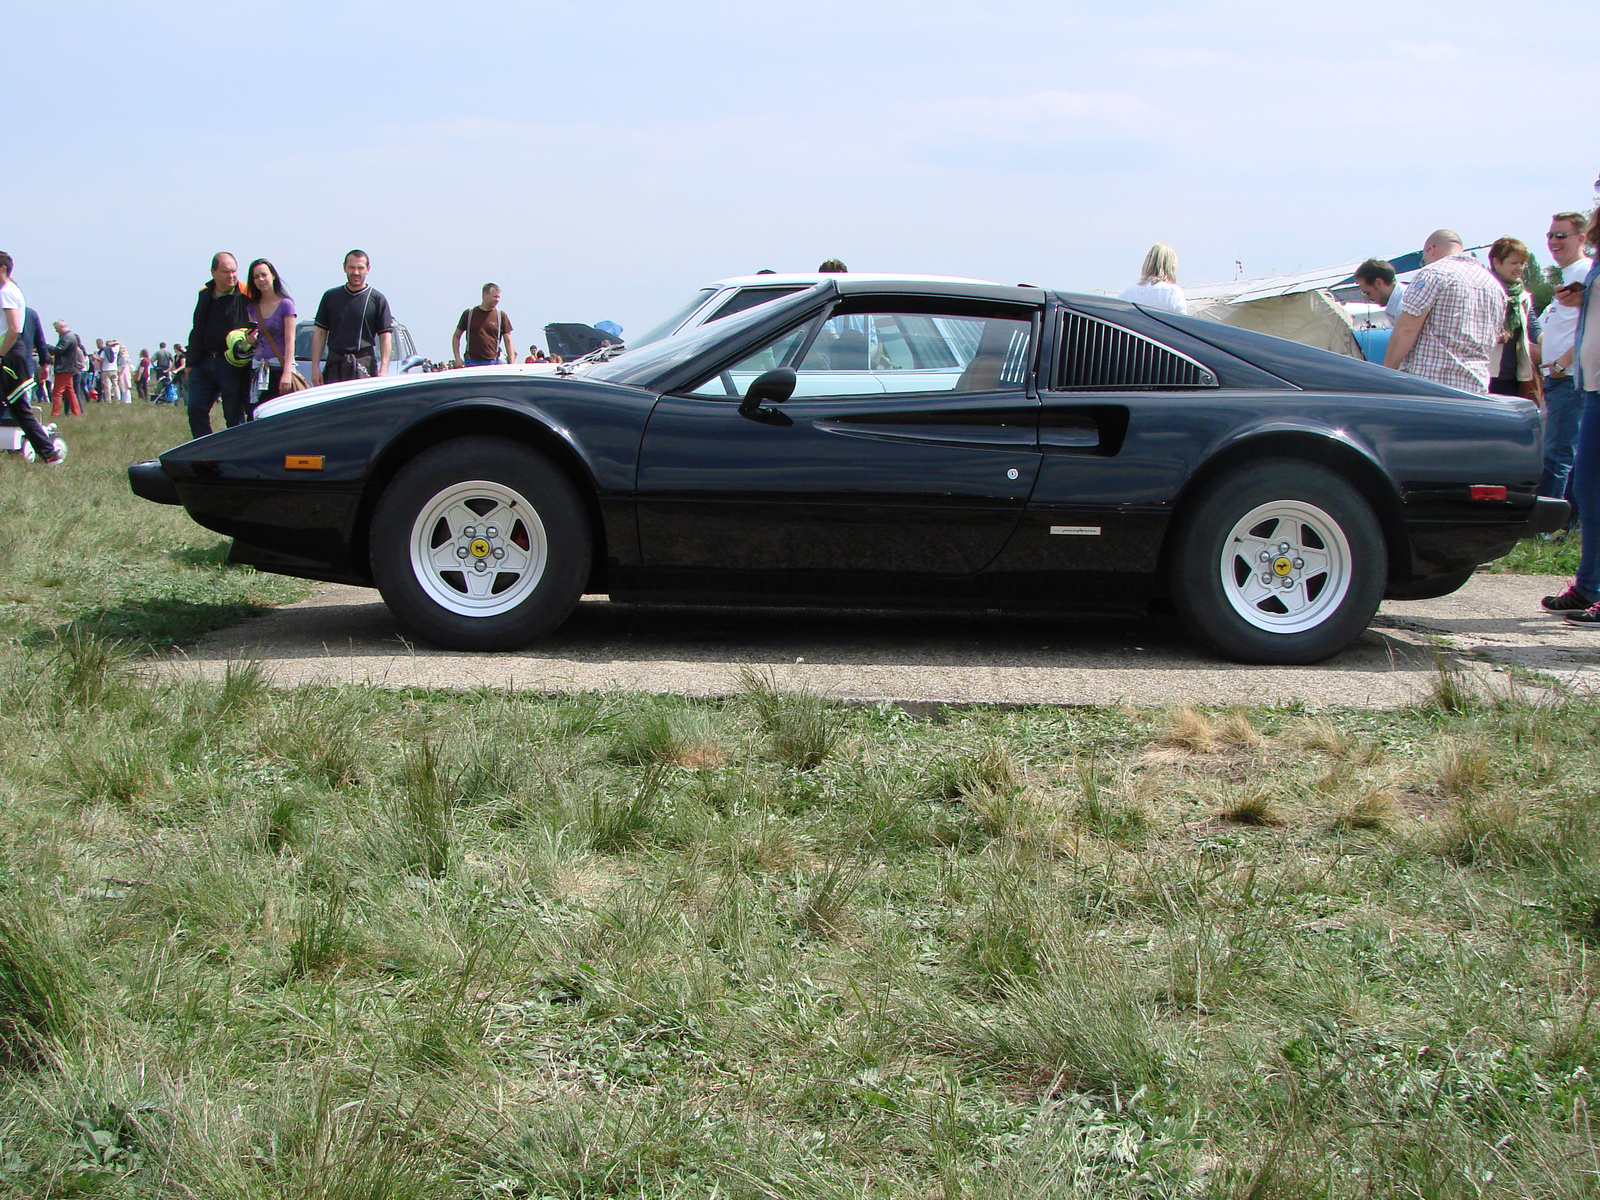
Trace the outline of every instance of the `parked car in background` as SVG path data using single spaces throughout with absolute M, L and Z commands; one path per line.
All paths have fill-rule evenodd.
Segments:
M 625 339 L 629 349 L 635 349 L 808 289 L 828 280 L 841 278 L 838 274 L 816 273 L 772 274 L 728 277 L 708 284 L 639 337 Z M 889 284 L 897 282 L 940 284 L 987 284 L 991 281 L 932 275 L 902 275 L 875 273 L 848 273 L 847 278 L 854 283 Z
M 428 365 L 427 359 L 417 353 L 411 336 L 406 326 L 396 321 L 392 328 L 391 355 L 388 374 L 395 375 L 424 372 Z M 309 320 L 303 320 L 296 324 L 295 349 L 296 367 L 304 378 L 311 379 L 311 350 L 315 324 Z

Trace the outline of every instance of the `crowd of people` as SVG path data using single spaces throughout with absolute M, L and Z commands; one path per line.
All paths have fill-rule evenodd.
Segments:
M 1383 365 L 1477 395 L 1520 396 L 1538 403 L 1543 415 L 1544 460 L 1537 494 L 1569 501 L 1581 541 L 1579 574 L 1562 593 L 1544 598 L 1542 607 L 1576 625 L 1600 629 L 1600 318 L 1593 315 L 1600 246 L 1600 208 L 1589 214 L 1569 209 L 1553 213 L 1545 239 L 1553 261 L 1551 300 L 1538 312 L 1526 283 L 1532 256 L 1525 242 L 1503 235 L 1489 246 L 1487 266 L 1466 251 L 1462 237 L 1452 229 L 1438 228 L 1425 239 L 1421 267 L 1406 285 L 1399 283 L 1391 263 L 1368 259 L 1355 273 L 1365 297 L 1386 309 L 1393 323 Z
M 51 323 L 55 338 L 50 340 L 38 311 L 28 305 L 20 286 L 11 277 L 14 264 L 10 254 L 0 253 L 0 310 L 4 315 L 4 326 L 0 328 L 0 403 L 34 449 L 37 460 L 53 467 L 62 461 L 60 446 L 42 424 L 31 402 L 49 397 L 51 419 L 82 415 L 84 403 L 102 402 L 130 404 L 136 399 L 176 403 L 176 381 L 181 378 L 184 362 L 183 347 L 160 344 L 155 354 L 142 348 L 136 359 L 118 339 L 97 338 L 92 348 L 60 318 Z
M 1387 260 L 1369 259 L 1355 270 L 1355 279 L 1366 300 L 1383 307 L 1392 324 L 1384 366 L 1470 393 L 1524 397 L 1538 404 L 1543 415 L 1544 462 L 1537 494 L 1569 501 L 1581 543 L 1579 572 L 1566 590 L 1543 599 L 1543 607 L 1577 625 L 1600 628 L 1600 315 L 1595 315 L 1600 253 L 1600 207 L 1590 214 L 1568 209 L 1552 214 L 1546 239 L 1552 259 L 1552 299 L 1538 312 L 1525 282 L 1532 257 L 1525 242 L 1504 236 L 1490 244 L 1487 265 L 1466 251 L 1463 238 L 1450 228 L 1435 229 L 1424 241 L 1421 267 L 1405 285 Z M 1157 242 L 1146 255 L 1138 282 L 1125 289 L 1118 298 L 1181 314 L 1188 312 L 1186 298 L 1177 283 L 1177 256 L 1170 246 Z

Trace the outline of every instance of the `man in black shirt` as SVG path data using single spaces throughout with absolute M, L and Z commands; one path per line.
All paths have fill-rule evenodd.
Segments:
M 227 252 L 218 252 L 211 261 L 212 281 L 200 290 L 189 341 L 190 367 L 187 410 L 193 438 L 199 438 L 211 433 L 210 411 L 220 397 L 227 427 L 231 428 L 246 421 L 248 415 L 247 402 L 250 368 L 234 366 L 225 359 L 227 333 L 251 325 L 248 300 L 239 287 L 236 258 Z
M 387 299 L 366 283 L 370 261 L 365 251 L 351 250 L 345 257 L 343 267 L 348 282 L 345 286 L 331 289 L 322 296 L 315 318 L 310 379 L 311 385 L 385 375 L 390 361 L 392 320 Z M 326 369 L 323 361 L 326 347 Z

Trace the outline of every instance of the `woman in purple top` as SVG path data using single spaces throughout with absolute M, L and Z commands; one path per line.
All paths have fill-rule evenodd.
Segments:
M 250 408 L 282 393 L 286 363 L 280 360 L 279 351 L 287 357 L 287 368 L 293 368 L 296 318 L 295 305 L 286 292 L 274 266 L 263 257 L 251 262 L 246 278 L 245 293 L 251 303 L 251 315 L 256 318 L 254 362 L 255 374 L 252 382 Z

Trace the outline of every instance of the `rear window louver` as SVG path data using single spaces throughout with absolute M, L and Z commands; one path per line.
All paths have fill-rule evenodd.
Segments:
M 1063 316 L 1056 386 L 1058 390 L 1196 388 L 1218 386 L 1214 374 L 1197 362 L 1144 337 L 1111 324 L 1068 311 Z

